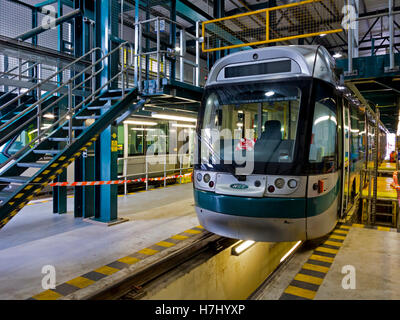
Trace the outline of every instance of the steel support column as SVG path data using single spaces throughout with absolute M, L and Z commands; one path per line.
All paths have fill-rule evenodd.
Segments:
M 95 156 L 96 180 L 107 181 L 117 179 L 117 152 L 112 150 L 112 140 L 117 140 L 117 127 L 111 125 L 101 133 L 99 138 L 96 142 L 95 147 Z M 111 36 L 118 37 L 118 22 L 119 6 L 113 1 L 107 0 L 96 1 L 96 34 L 97 46 L 101 46 L 105 55 L 112 50 Z M 104 222 L 111 222 L 117 220 L 117 185 L 104 185 L 95 187 L 95 219 Z M 106 83 L 118 70 L 117 62 L 115 58 L 120 54 L 117 51 L 117 55 L 112 56 L 108 59 L 104 60 L 104 69 L 100 75 L 100 85 Z M 117 7 L 113 11 L 113 5 Z
M 67 212 L 67 187 L 53 187 L 53 213 L 63 214 Z M 64 52 L 63 37 L 63 24 L 59 24 L 57 28 L 58 36 L 58 52 Z M 57 182 L 63 182 L 67 181 L 67 169 L 64 169 L 62 173 L 57 176 L 55 180 Z M 57 0 L 57 7 L 58 11 L 57 13 L 57 17 L 61 17 L 63 14 L 63 9 L 62 0 Z M 65 112 L 63 109 L 64 103 L 58 109 L 58 116 L 59 118 L 63 116 Z M 57 79 L 58 83 L 62 83 L 63 79 L 62 74 L 58 74 Z

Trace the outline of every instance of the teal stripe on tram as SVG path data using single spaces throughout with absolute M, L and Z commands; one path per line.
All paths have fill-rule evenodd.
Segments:
M 307 217 L 315 216 L 320 214 L 326 211 L 332 204 L 336 199 L 339 191 L 340 181 L 340 179 L 337 179 L 337 182 L 334 188 L 333 187 L 330 191 L 323 195 L 312 198 L 308 198 L 307 201 Z
M 338 179 L 335 187 L 325 194 L 317 197 L 305 199 L 303 198 L 253 198 L 236 196 L 222 195 L 196 189 L 194 191 L 195 205 L 210 211 L 239 216 L 267 218 L 286 218 L 290 219 L 306 217 L 306 203 L 307 205 L 307 218 L 321 214 L 327 210 L 336 199 L 339 191 L 339 187 L 340 179 Z
M 208 210 L 221 213 L 239 216 L 266 218 L 305 218 L 305 208 L 306 202 L 304 198 L 254 198 L 234 196 L 222 195 L 195 189 L 194 192 L 195 204 L 199 207 Z

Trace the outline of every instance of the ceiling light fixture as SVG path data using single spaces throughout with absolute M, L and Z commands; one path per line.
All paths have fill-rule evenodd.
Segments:
M 179 121 L 193 122 L 197 122 L 197 119 L 195 118 L 179 116 L 177 116 L 165 114 L 152 113 L 151 117 L 152 116 L 154 118 L 166 120 Z

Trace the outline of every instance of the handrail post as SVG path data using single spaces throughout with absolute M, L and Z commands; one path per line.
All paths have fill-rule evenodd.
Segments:
M 138 80 L 138 55 L 139 49 L 138 51 L 139 45 L 139 23 L 135 24 L 135 33 L 134 52 L 134 59 L 133 63 L 134 67 L 134 85 L 137 87 L 139 87 Z
M 200 86 L 200 34 L 199 21 L 196 21 L 196 73 L 195 84 L 196 86 Z
M 167 157 L 165 153 L 164 160 L 164 187 L 166 187 L 166 161 Z
M 180 66 L 180 81 L 183 82 L 184 82 L 184 56 L 183 58 L 184 52 L 184 31 L 182 28 L 180 31 L 180 50 L 179 52 L 180 56 L 179 60 Z
M 125 65 L 126 61 L 125 60 L 125 54 L 124 47 L 120 47 L 122 48 L 122 56 L 121 73 L 122 91 L 122 96 L 124 99 L 125 95 L 125 67 L 126 69 Z
M 68 134 L 68 144 L 70 145 L 72 142 L 72 91 L 73 85 L 72 81 L 69 81 L 68 92 L 68 111 L 69 115 Z
M 142 60 L 141 62 L 142 54 L 142 26 L 143 25 L 139 24 L 138 29 L 139 35 L 138 40 L 139 38 L 138 42 L 139 50 L 138 48 L 139 57 L 138 55 L 139 71 L 139 82 L 138 89 L 140 93 L 142 90 Z
M 95 99 L 96 81 L 95 73 L 96 71 L 95 60 L 96 62 L 96 51 L 93 51 L 92 54 L 91 58 L 92 68 L 91 72 L 92 72 L 91 84 L 92 90 L 91 89 L 92 96 L 91 101 L 93 102 Z
M 157 25 L 157 73 L 156 84 L 157 92 L 161 91 L 160 90 L 160 52 L 160 20 L 158 16 L 156 21 Z
M 18 78 L 20 82 L 22 79 L 22 63 L 21 65 L 22 60 L 20 57 L 18 60 Z M 18 87 L 18 97 L 21 93 L 21 89 L 22 88 Z M 19 106 L 21 104 L 21 100 L 19 98 L 18 103 Z
M 146 186 L 146 190 L 148 190 L 148 167 L 147 154 L 145 157 L 145 168 L 146 180 L 145 182 Z
M 39 138 L 41 134 L 41 104 L 40 102 L 37 106 L 37 134 Z M 41 83 L 41 65 L 39 63 L 37 66 L 37 81 Z M 37 87 L 37 98 L 39 102 L 41 99 L 41 84 Z M 41 141 L 40 137 L 38 140 L 39 144 Z
M 181 153 L 179 162 L 180 164 L 180 168 L 179 172 L 180 176 L 182 175 L 182 155 Z M 180 178 L 180 182 L 182 185 L 182 178 L 181 176 Z
M 124 170 L 123 168 L 124 174 L 124 181 L 125 179 L 124 186 L 124 195 L 128 194 L 127 193 L 127 181 L 126 183 L 127 177 L 127 163 L 128 159 L 126 158 L 123 159 L 124 163 Z

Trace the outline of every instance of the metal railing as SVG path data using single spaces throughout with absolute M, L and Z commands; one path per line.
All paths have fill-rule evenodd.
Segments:
M 23 74 L 39 66 L 39 63 L 34 63 L 27 61 L 21 63 L 21 59 L 19 59 L 19 62 L 17 66 L 9 70 L 4 72 L 0 72 L 0 78 L 14 79 L 18 77 L 18 80 L 26 79 L 33 80 L 38 79 L 38 74 L 37 77 L 24 76 Z M 15 87 L 12 89 L 0 96 L 1 99 L 3 99 L 10 95 L 12 93 L 16 91 L 18 91 L 19 96 L 21 94 L 20 89 L 19 87 Z M 26 63 L 32 63 L 28 68 L 22 70 L 22 68 Z M 18 69 L 18 74 L 12 72 Z M 0 107 L 0 111 L 4 108 Z M 20 100 L 18 103 L 20 104 Z
M 192 69 L 193 79 L 189 82 L 196 86 L 200 86 L 200 38 L 199 30 L 193 35 L 185 30 L 184 26 L 177 22 L 166 18 L 156 17 L 151 19 L 140 21 L 135 24 L 134 78 L 140 92 L 142 91 L 143 77 L 155 79 L 156 83 L 156 91 L 160 91 L 161 85 L 161 76 L 172 79 L 175 72 L 175 60 L 179 61 L 179 76 L 175 79 L 186 83 L 185 74 L 186 66 Z M 150 30 L 151 23 L 155 23 L 156 43 L 156 47 L 154 51 L 143 52 L 143 28 Z M 169 24 L 170 34 L 175 30 L 179 33 L 179 44 L 177 43 L 175 48 L 168 50 L 161 50 L 161 35 L 167 33 L 167 28 L 166 24 Z M 186 41 L 190 38 L 195 41 L 195 61 L 187 60 Z M 156 63 L 156 70 L 150 70 L 148 61 L 152 58 Z M 196 26 L 198 30 L 200 25 L 197 22 Z M 164 28 L 161 27 L 161 21 L 164 26 Z M 164 71 L 161 70 L 164 63 Z M 170 61 L 168 67 L 165 65 Z
M 44 84 L 56 75 L 67 69 L 72 65 L 80 61 L 90 54 L 92 57 L 92 63 L 84 69 L 71 78 L 65 83 L 50 92 L 49 95 L 55 94 L 66 88 L 67 92 L 60 96 L 53 102 L 41 110 L 40 104 L 46 99 L 41 98 L 29 107 L 25 109 L 25 112 L 32 110 L 38 106 L 38 133 L 36 137 L 16 153 L 0 165 L 0 169 L 4 167 L 17 158 L 27 150 L 32 147 L 53 132 L 53 129 L 61 123 L 63 127 L 68 122 L 68 141 L 67 145 L 71 144 L 73 139 L 72 134 L 72 125 L 73 115 L 84 105 L 94 100 L 100 92 L 121 77 L 122 97 L 124 97 L 127 84 L 125 78 L 127 75 L 127 71 L 133 63 L 133 57 L 131 56 L 130 62 L 127 66 L 123 66 L 119 72 L 112 77 L 100 87 L 96 90 L 94 84 L 96 77 L 104 68 L 103 61 L 119 51 L 123 47 L 133 48 L 129 42 L 124 42 L 105 55 L 100 48 L 95 48 L 90 51 L 45 80 L 37 84 L 23 94 L 11 100 L 7 105 L 11 104 L 30 92 L 34 90 L 40 90 L 40 86 Z M 64 115 L 60 116 L 58 120 L 47 127 L 41 129 L 41 119 L 46 111 L 57 102 L 64 97 L 68 97 L 68 110 Z M 85 85 L 88 81 L 92 81 L 91 92 L 87 97 L 83 97 L 81 102 L 73 106 L 73 90 Z M 32 120 L 27 120 L 22 124 L 4 137 L 0 137 L 0 145 L 6 141 L 11 136 L 26 126 Z M 91 75 L 76 85 L 75 81 L 90 69 Z M 20 113 L 4 124 L 0 126 L 0 130 L 21 117 Z M 103 56 L 99 59 L 95 61 L 95 55 L 96 51 L 100 51 Z
M 118 163 L 122 162 L 123 168 L 123 174 L 117 177 L 126 180 L 136 177 L 145 177 L 146 190 L 148 190 L 148 180 L 150 175 L 162 174 L 164 187 L 166 186 L 166 178 L 168 173 L 175 172 L 179 172 L 179 175 L 182 175 L 184 171 L 193 170 L 193 153 L 190 154 L 164 154 L 156 156 L 145 156 L 139 157 L 140 159 L 144 158 L 144 162 L 136 163 L 132 165 L 144 165 L 145 169 L 143 172 L 137 172 L 129 174 L 128 169 L 129 161 L 132 160 L 138 161 L 138 157 L 134 156 L 122 158 L 118 158 Z M 151 166 L 161 166 L 162 165 L 164 170 L 152 170 Z M 124 194 L 127 195 L 127 184 L 125 181 L 124 186 Z M 155 161 L 154 158 L 156 157 L 158 161 L 161 156 L 163 162 Z M 173 159 L 172 163 L 167 161 L 167 159 L 171 159 L 172 157 Z M 173 166 L 175 167 L 170 169 L 167 168 Z M 178 163 L 176 163 L 176 158 L 178 158 Z M 154 160 L 148 161 L 149 158 Z M 179 163 L 179 167 L 175 166 Z

